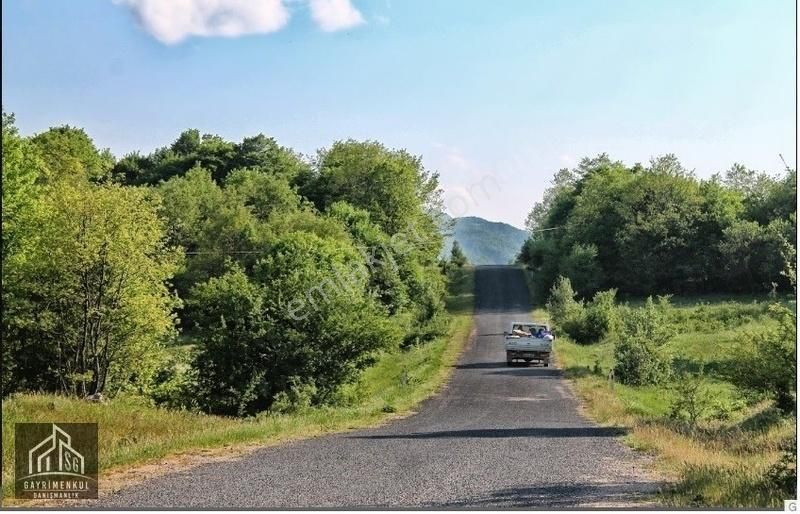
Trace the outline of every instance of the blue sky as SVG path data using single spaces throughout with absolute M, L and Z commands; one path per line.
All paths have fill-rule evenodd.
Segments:
M 65 122 L 84 127 L 100 147 L 109 147 L 118 156 L 136 149 L 147 152 L 170 143 L 185 128 L 193 127 L 237 140 L 260 131 L 306 154 L 342 138 L 375 139 L 422 156 L 425 166 L 440 173 L 448 209 L 453 215 L 476 215 L 520 226 L 556 170 L 603 151 L 627 163 L 647 162 L 651 156 L 674 153 L 701 177 L 726 169 L 734 162 L 769 171 L 781 171 L 779 153 L 795 165 L 795 5 L 791 0 L 498 0 L 263 0 L 263 5 L 233 0 L 221 14 L 212 9 L 227 0 L 181 0 L 181 5 L 151 0 L 2 0 L 2 107 L 16 114 L 20 130 L 31 134 Z M 187 20 L 189 8 L 209 18 Z

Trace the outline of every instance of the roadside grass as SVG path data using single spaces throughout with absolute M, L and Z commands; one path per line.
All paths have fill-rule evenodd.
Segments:
M 336 406 L 312 407 L 292 414 L 263 414 L 249 419 L 239 419 L 154 407 L 139 398 L 116 398 L 104 403 L 96 403 L 50 394 L 33 394 L 15 395 L 2 402 L 2 490 L 3 504 L 13 503 L 14 424 L 24 422 L 94 422 L 99 424 L 99 457 L 102 485 L 102 473 L 161 460 L 174 455 L 205 450 L 259 444 L 269 444 L 312 437 L 328 433 L 377 425 L 393 417 L 410 414 L 419 403 L 437 392 L 447 380 L 471 332 L 474 283 L 473 268 L 455 271 L 449 287 L 448 307 L 451 317 L 447 335 L 429 343 L 380 355 L 375 365 L 364 371 L 358 381 L 343 387 Z
M 780 492 L 765 477 L 768 468 L 779 459 L 781 447 L 796 436 L 796 420 L 778 414 L 769 402 L 747 394 L 725 379 L 725 368 L 739 339 L 775 324 L 767 315 L 767 307 L 774 299 L 749 297 L 738 298 L 722 297 L 673 298 L 679 333 L 665 348 L 672 357 L 674 371 L 690 373 L 699 378 L 720 415 L 692 426 L 668 417 L 676 395 L 677 376 L 661 386 L 633 387 L 614 382 L 609 376 L 614 364 L 614 342 L 608 340 L 592 345 L 579 345 L 559 334 L 555 347 L 558 363 L 573 384 L 586 409 L 587 414 L 601 424 L 625 427 L 629 429 L 624 441 L 633 448 L 653 454 L 658 470 L 674 480 L 674 485 L 661 494 L 661 502 L 671 507 L 781 507 L 784 502 Z M 547 318 L 543 308 L 534 310 L 535 319 Z

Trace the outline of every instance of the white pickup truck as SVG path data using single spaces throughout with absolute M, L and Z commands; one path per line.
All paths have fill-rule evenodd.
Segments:
M 522 360 L 528 363 L 535 361 L 541 362 L 545 367 L 549 366 L 553 342 L 555 338 L 547 324 L 534 322 L 512 322 L 510 331 L 504 333 L 507 364 L 511 366 L 514 360 Z

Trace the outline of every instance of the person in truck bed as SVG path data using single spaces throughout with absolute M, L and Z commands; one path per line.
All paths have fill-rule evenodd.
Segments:
M 512 328 L 512 334 L 517 336 L 524 337 L 529 337 L 533 334 L 531 334 L 524 330 L 522 325 L 514 325 Z

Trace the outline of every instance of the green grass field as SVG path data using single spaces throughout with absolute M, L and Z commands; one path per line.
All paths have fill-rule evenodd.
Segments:
M 781 507 L 783 498 L 765 479 L 766 470 L 778 459 L 780 448 L 795 436 L 796 420 L 780 415 L 769 403 L 742 390 L 725 378 L 725 367 L 739 338 L 749 337 L 776 322 L 766 315 L 771 300 L 765 297 L 715 297 L 673 297 L 678 334 L 666 347 L 672 359 L 675 379 L 658 386 L 634 387 L 615 383 L 610 377 L 614 362 L 614 343 L 610 340 L 591 345 L 578 345 L 566 338 L 560 337 L 555 348 L 559 364 L 572 381 L 590 416 L 602 424 L 627 427 L 630 431 L 625 441 L 634 448 L 654 454 L 657 468 L 676 485 L 662 494 L 662 501 L 669 506 Z M 669 414 L 678 394 L 676 387 L 682 371 L 698 378 L 711 403 L 709 410 L 716 414 L 693 427 L 670 418 Z M 533 313 L 537 319 L 547 316 L 541 307 Z
M 302 412 L 282 415 L 266 414 L 249 419 L 238 419 L 157 408 L 134 398 L 119 398 L 100 404 L 49 394 L 16 395 L 2 402 L 2 475 L 4 504 L 8 503 L 13 491 L 14 424 L 21 422 L 95 422 L 99 424 L 99 459 L 102 473 L 162 459 L 171 455 L 202 450 L 254 444 L 270 444 L 378 424 L 394 416 L 408 414 L 423 400 L 431 396 L 445 383 L 472 329 L 473 275 L 471 268 L 457 271 L 451 283 L 447 305 L 451 318 L 448 334 L 435 341 L 403 351 L 382 354 L 374 366 L 364 371 L 358 382 L 345 386 L 342 392 L 343 406 L 309 408 Z

